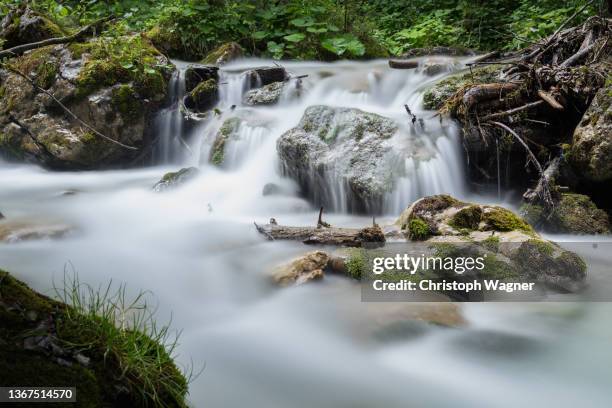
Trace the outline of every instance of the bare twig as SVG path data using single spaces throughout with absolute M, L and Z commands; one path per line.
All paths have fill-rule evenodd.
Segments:
M 564 110 L 564 106 L 557 101 L 552 94 L 551 94 L 541 89 L 537 91 L 538 96 L 554 109 L 559 110 Z
M 544 101 L 537 101 L 522 105 L 522 106 L 505 111 L 491 114 L 486 116 L 481 119 L 485 120 L 498 119 L 504 117 L 509 116 L 518 112 L 536 107 L 542 104 Z

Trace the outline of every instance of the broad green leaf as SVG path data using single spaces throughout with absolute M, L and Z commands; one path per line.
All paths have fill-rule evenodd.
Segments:
M 305 35 L 300 33 L 293 33 L 295 34 L 288 35 L 283 37 L 285 40 L 290 42 L 297 43 L 302 41 L 305 37 Z

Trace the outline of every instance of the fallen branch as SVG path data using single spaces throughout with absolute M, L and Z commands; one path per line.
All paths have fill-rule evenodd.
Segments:
M 485 100 L 493 99 L 504 95 L 519 88 L 519 84 L 507 82 L 509 83 L 495 83 L 478 85 L 471 88 L 463 95 L 463 102 L 468 110 L 476 104 Z
M 529 189 L 524 193 L 523 198 L 527 201 L 531 203 L 535 202 L 538 199 L 536 198 L 545 196 L 546 192 L 550 190 L 550 184 L 552 183 L 559 172 L 560 160 L 559 156 L 551 161 L 546 170 L 542 174 L 535 188 L 533 189 Z
M 554 97 L 553 95 L 541 89 L 537 91 L 538 96 L 549 105 L 553 108 L 557 110 L 564 110 L 564 106 L 559 103 Z
M 113 19 L 115 17 L 109 16 L 96 21 L 83 28 L 76 33 L 68 36 L 52 38 L 32 43 L 24 44 L 0 51 L 0 59 L 7 57 L 11 57 L 18 56 L 27 51 L 39 48 L 46 46 L 67 43 L 75 41 L 86 35 L 90 31 L 95 31 L 97 27 Z
M 257 231 L 265 236 L 269 240 L 294 240 L 301 241 L 305 244 L 348 246 L 349 247 L 362 247 L 369 243 L 372 244 L 380 244 L 385 242 L 385 237 L 383 231 L 378 225 L 361 229 L 329 227 L 324 228 L 314 227 L 306 227 L 284 226 L 273 223 L 262 225 L 254 223 Z
M 506 125 L 500 122 L 495 121 L 491 121 L 492 124 L 501 128 L 505 130 L 513 136 L 514 136 L 525 149 L 530 159 L 534 164 L 537 168 L 540 175 L 540 180 L 544 180 L 539 192 L 542 201 L 550 207 L 554 206 L 548 183 L 548 180 L 544 177 L 544 170 L 534 154 L 523 140 L 516 132 Z
M 509 116 L 518 112 L 536 107 L 542 104 L 544 101 L 535 101 L 537 102 L 532 102 L 516 108 L 511 109 L 506 111 L 490 114 L 482 118 L 482 120 L 486 120 L 497 119 L 504 117 Z
M 30 83 L 33 88 L 49 96 L 55 102 L 68 114 L 74 119 L 81 124 L 98 136 L 109 142 L 130 150 L 138 150 L 137 148 L 132 146 L 126 145 L 103 134 L 81 119 L 68 108 L 50 92 L 39 86 L 30 78 L 25 74 L 17 69 L 9 65 L 10 64 L 3 63 L 2 66 L 12 72 L 18 75 L 26 80 Z
M 597 42 L 593 42 L 593 43 L 581 50 L 576 53 L 561 64 L 560 65 L 561 68 L 566 68 L 571 66 L 575 64 L 582 58 L 585 56 L 596 46 Z
M 412 124 L 414 124 L 417 120 L 417 119 L 416 115 L 414 115 L 407 104 L 404 104 L 405 109 L 409 116 L 410 115 L 412 118 Z

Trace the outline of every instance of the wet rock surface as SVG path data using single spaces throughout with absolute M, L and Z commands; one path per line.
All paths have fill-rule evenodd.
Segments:
M 375 212 L 380 211 L 383 195 L 392 189 L 394 176 L 401 172 L 397 167 L 401 160 L 401 152 L 394 150 L 388 141 L 399 129 L 393 120 L 374 114 L 355 109 L 323 106 L 310 106 L 305 112 L 298 126 L 283 134 L 277 141 L 277 149 L 285 174 L 297 181 L 307 196 L 325 208 Z M 343 186 L 342 197 L 335 195 L 330 182 Z
M 157 182 L 153 187 L 154 192 L 162 192 L 176 188 L 181 186 L 197 177 L 199 173 L 199 169 L 195 167 L 191 167 L 187 168 L 183 168 L 176 172 L 166 173 L 159 182 Z

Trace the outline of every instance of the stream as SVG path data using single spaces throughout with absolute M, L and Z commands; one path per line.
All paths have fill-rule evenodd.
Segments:
M 189 400 L 194 407 L 396 407 L 419 406 L 461 407 L 574 406 L 609 407 L 612 401 L 611 307 L 606 303 L 579 302 L 584 294 L 571 299 L 578 302 L 463 304 L 459 306 L 466 324 L 456 329 L 416 322 L 407 323 L 393 336 L 380 328 L 405 304 L 361 302 L 360 283 L 329 275 L 321 283 L 280 290 L 269 285 L 269 270 L 309 250 L 300 243 L 265 241 L 252 224 L 274 217 L 284 225 L 314 225 L 319 208 L 300 196 L 298 186 L 280 173 L 275 140 L 299 122 L 306 108 L 318 104 L 359 109 L 393 118 L 400 128 L 390 144 L 418 146 L 418 157 L 401 163 L 392 191 L 387 194 L 376 221 L 390 224 L 412 201 L 429 194 L 448 193 L 465 200 L 501 204 L 517 210 L 507 191 L 493 196 L 468 193 L 458 127 L 422 109 L 423 90 L 451 71 L 464 68 L 467 60 L 450 61 L 441 73 L 430 77 L 420 70 L 389 70 L 386 61 L 321 63 L 317 62 L 281 62 L 293 77 L 306 75 L 296 93 L 297 80 L 288 81 L 278 106 L 243 106 L 244 69 L 272 65 L 272 61 L 245 59 L 226 65 L 220 70 L 221 96 L 217 113 L 194 123 L 184 121 L 176 103 L 159 114 L 155 124 L 159 140 L 153 165 L 137 169 L 82 172 L 51 172 L 32 165 L 0 164 L 0 209 L 7 219 L 71 226 L 73 231 L 61 239 L 0 243 L 0 266 L 43 293 L 52 294 L 52 282 L 61 282 L 65 269 L 77 272 L 80 280 L 94 286 L 125 282 L 130 292 L 150 291 L 158 310 L 158 319 L 182 330 L 177 361 L 186 366 L 192 363 L 201 373 L 190 386 Z M 612 293 L 608 240 L 593 246 L 594 237 L 552 236 L 589 260 L 589 291 Z M 371 223 L 371 216 L 351 214 L 342 182 L 331 179 L 322 181 L 334 199 L 325 221 L 338 226 L 362 226 Z M 208 163 L 211 146 L 223 121 L 234 114 L 242 118 L 237 139 L 230 141 L 221 169 Z M 197 179 L 180 188 L 156 194 L 151 188 L 165 173 L 189 166 L 201 168 Z M 175 103 L 184 93 L 185 63 L 175 62 L 180 69 L 170 85 Z M 287 194 L 263 196 L 263 187 L 272 182 Z M 411 124 L 403 104 L 407 104 L 422 123 Z

